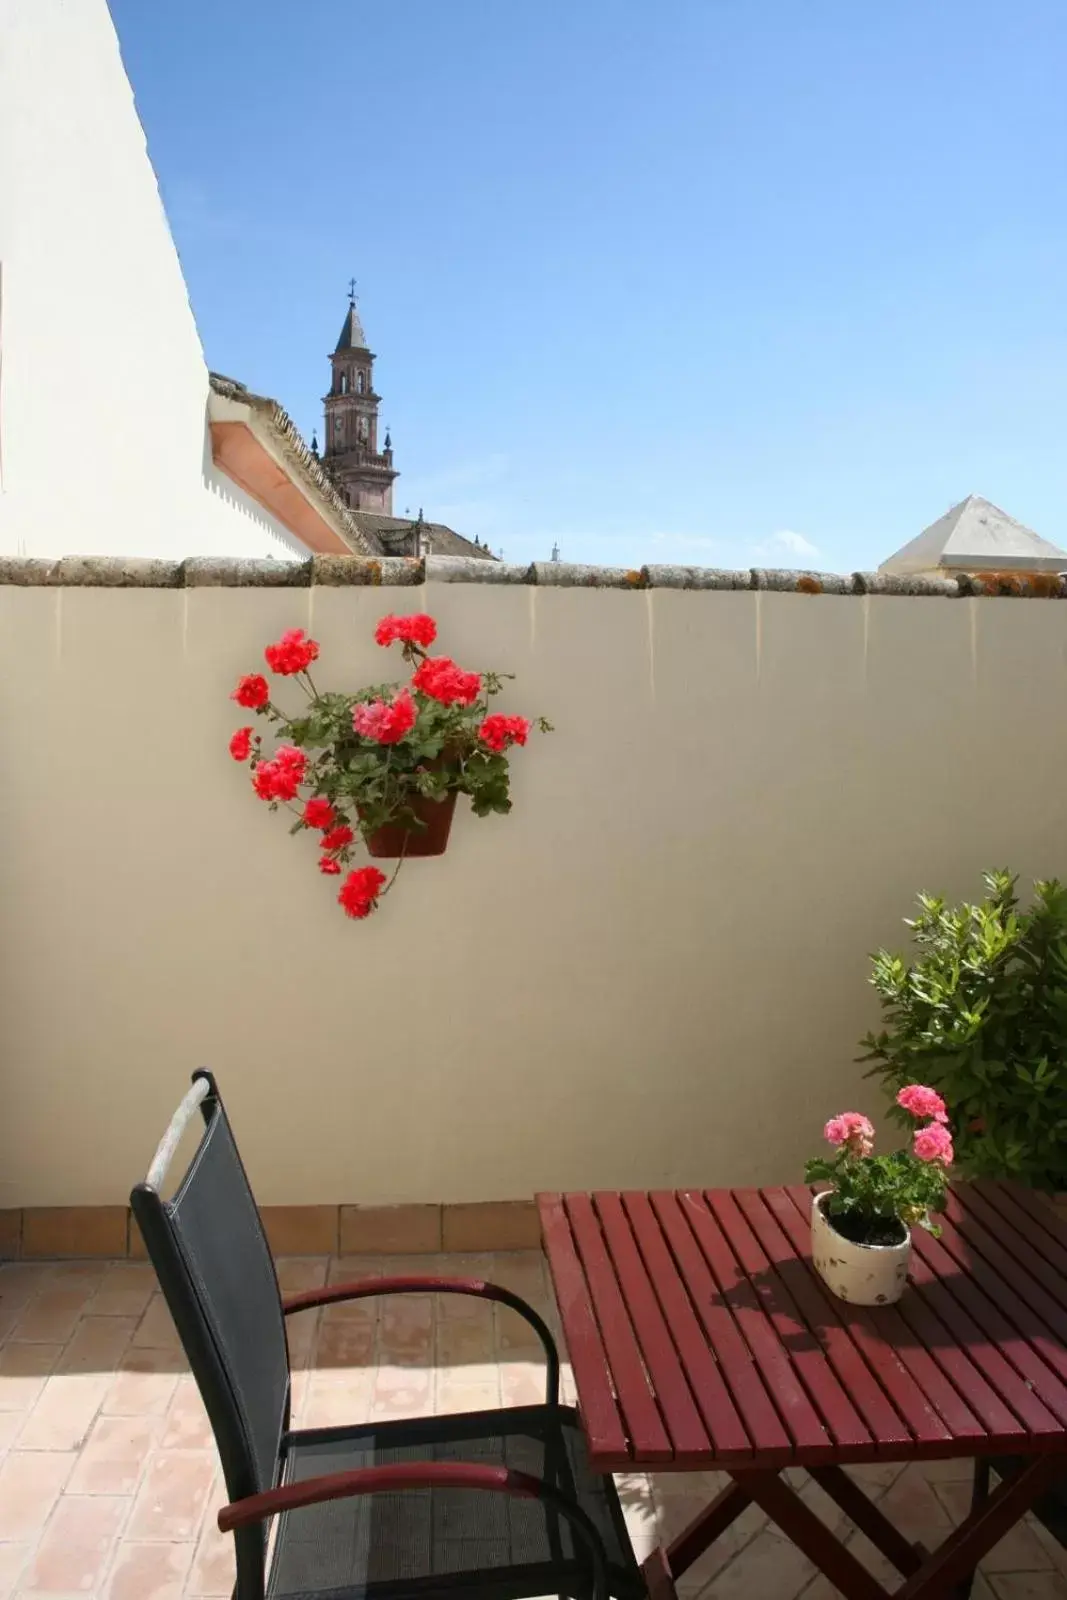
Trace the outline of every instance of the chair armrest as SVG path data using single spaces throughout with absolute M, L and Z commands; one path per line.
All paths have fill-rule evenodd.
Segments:
M 217 1521 L 221 1533 L 231 1532 L 280 1513 L 360 1495 L 424 1489 L 473 1489 L 538 1500 L 552 1505 L 575 1529 L 589 1549 L 594 1573 L 593 1600 L 609 1600 L 606 1553 L 599 1532 L 581 1507 L 551 1484 L 530 1475 L 502 1467 L 491 1467 L 459 1462 L 411 1462 L 348 1470 L 291 1483 L 226 1505 L 219 1511 Z
M 371 1297 L 407 1293 L 452 1293 L 504 1304 L 517 1312 L 536 1332 L 546 1354 L 546 1405 L 556 1406 L 559 1400 L 559 1356 L 551 1331 L 533 1307 L 511 1291 L 483 1280 L 420 1276 L 395 1276 L 364 1279 L 302 1291 L 283 1299 L 282 1306 L 285 1317 L 315 1307 Z

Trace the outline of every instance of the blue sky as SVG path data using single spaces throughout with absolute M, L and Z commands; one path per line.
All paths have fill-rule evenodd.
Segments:
M 646 561 L 871 567 L 969 492 L 984 494 L 1045 536 L 1067 546 L 1067 12 L 1064 0 L 660 0 L 185 0 L 112 0 L 112 8 L 210 365 L 280 400 L 310 437 L 354 274 L 399 467 L 395 509 L 419 508 L 519 560 L 550 555 L 630 566 Z

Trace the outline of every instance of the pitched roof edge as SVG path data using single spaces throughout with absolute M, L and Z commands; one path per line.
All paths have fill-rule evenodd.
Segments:
M 278 402 L 269 397 L 259 395 L 237 381 L 215 372 L 209 372 L 211 393 L 231 402 L 248 406 L 267 431 L 282 462 L 301 486 L 329 517 L 341 538 L 357 553 L 373 558 L 382 551 L 352 519 L 350 509 L 317 458 L 311 452 L 295 424 Z

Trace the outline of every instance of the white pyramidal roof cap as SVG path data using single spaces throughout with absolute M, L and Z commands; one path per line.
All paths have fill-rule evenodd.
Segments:
M 970 495 L 881 564 L 879 572 L 898 575 L 910 575 L 938 569 L 970 571 L 1067 572 L 1067 554 L 980 496 Z

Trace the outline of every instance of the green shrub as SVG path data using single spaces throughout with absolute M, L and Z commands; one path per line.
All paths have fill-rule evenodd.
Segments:
M 985 873 L 988 898 L 979 904 L 947 907 L 942 899 L 920 894 L 918 917 L 907 922 L 918 950 L 912 962 L 881 949 L 873 958 L 871 982 L 880 996 L 886 1028 L 863 1039 L 864 1056 L 891 1094 L 913 1081 L 936 1087 L 949 1107 L 959 1167 L 970 1176 L 1013 1177 L 1045 1189 L 1067 1189 L 1067 889 L 1055 880 L 1036 883 L 1032 906 L 1020 911 L 1012 874 Z

